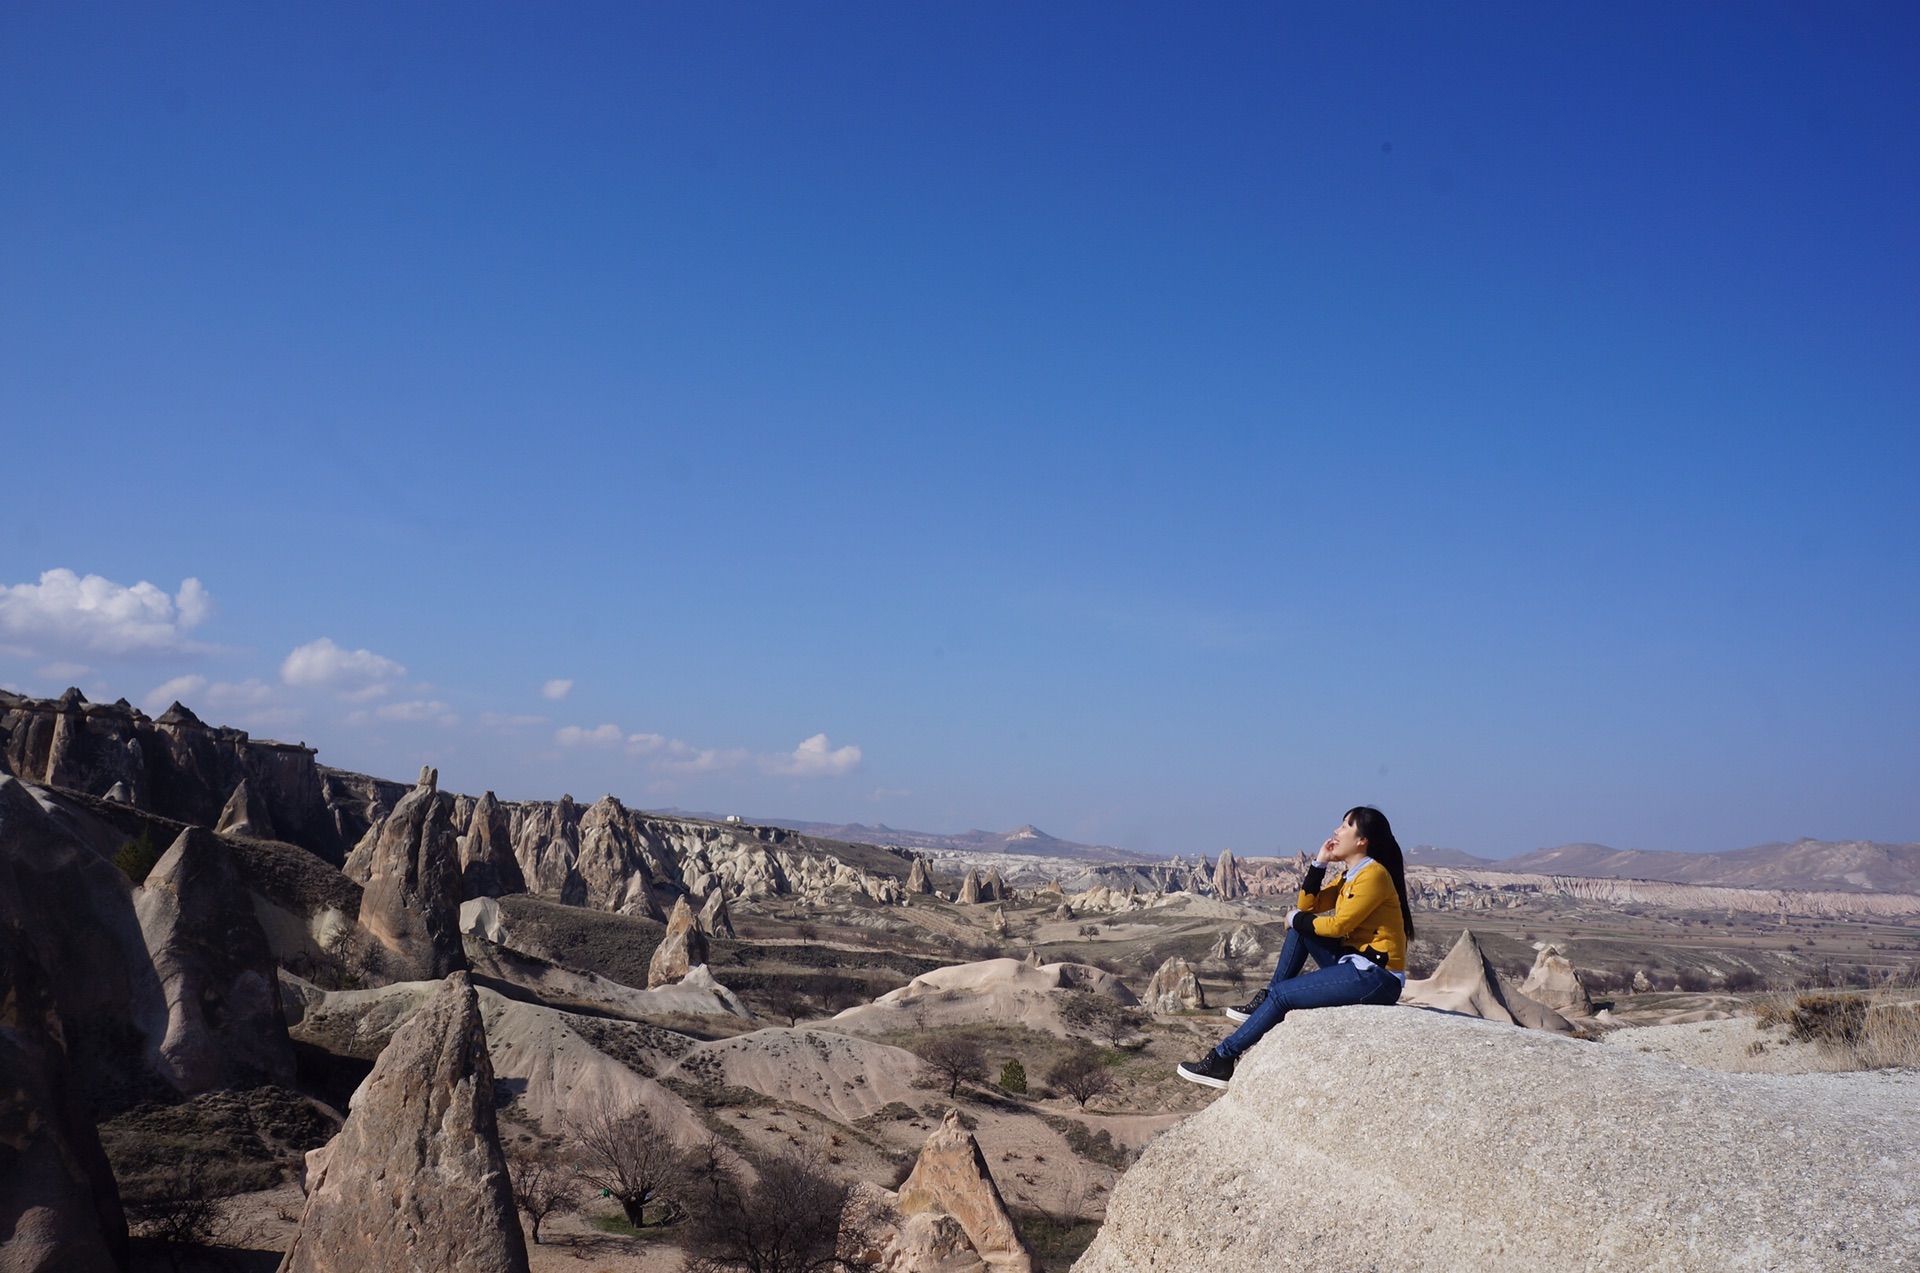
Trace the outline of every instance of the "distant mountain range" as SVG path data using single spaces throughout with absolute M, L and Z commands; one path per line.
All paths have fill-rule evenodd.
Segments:
M 1871 842 L 1831 842 L 1803 839 L 1790 844 L 1774 843 L 1719 854 L 1617 849 L 1602 845 L 1581 843 L 1537 850 L 1511 859 L 1485 859 L 1456 850 L 1422 846 L 1409 851 L 1409 861 L 1414 865 L 1499 872 L 1646 880 L 1737 887 L 1843 891 L 1920 893 L 1920 844 L 1886 844 Z

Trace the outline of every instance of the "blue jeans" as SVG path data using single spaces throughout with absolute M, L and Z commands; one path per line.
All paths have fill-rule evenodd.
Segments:
M 1356 964 L 1339 962 L 1349 952 L 1331 940 L 1289 929 L 1264 1001 L 1234 1033 L 1216 1047 L 1215 1052 L 1224 1059 L 1236 1059 L 1293 1010 L 1359 1004 L 1389 1005 L 1398 1002 L 1403 985 L 1394 974 L 1366 960 Z M 1320 968 L 1313 973 L 1301 973 L 1310 954 Z

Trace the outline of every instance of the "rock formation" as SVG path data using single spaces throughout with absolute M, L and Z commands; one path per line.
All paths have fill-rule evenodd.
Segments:
M 1054 920 L 1071 920 L 1075 918 L 1075 912 L 1069 903 L 1063 901 L 1054 909 L 1053 916 Z
M 293 1086 L 295 1067 L 278 989 L 275 960 L 233 859 L 219 839 L 202 828 L 189 828 L 181 833 L 150 872 L 135 899 L 136 912 L 167 1005 L 167 1024 L 159 1052 L 161 1074 L 181 1093 L 198 1093 L 216 1088 L 266 1083 Z
M 990 866 L 981 878 L 980 885 L 981 900 L 986 901 L 1003 902 L 1010 899 L 1010 890 L 1001 873 L 997 867 Z
M 667 925 L 665 936 L 652 955 L 648 969 L 648 988 L 652 989 L 678 982 L 685 977 L 692 967 L 707 964 L 709 956 L 707 940 L 684 896 L 677 899 Z
M 1194 969 L 1183 958 L 1171 957 L 1165 961 L 1153 975 L 1146 990 L 1144 1003 L 1153 1012 L 1165 1014 L 1206 1009 L 1208 1005 Z
M 907 893 L 918 895 L 931 895 L 934 891 L 933 881 L 926 859 L 916 856 L 909 874 L 906 886 Z
M 1010 923 L 1003 908 L 996 907 L 992 924 L 993 930 L 997 936 L 1004 938 L 1010 935 L 1011 929 Z
M 707 897 L 698 914 L 698 925 L 701 932 L 709 937 L 736 938 L 737 934 L 731 922 L 730 913 L 724 891 L 718 888 Z
M 1199 1115 L 1157 1137 L 1115 1188 L 1103 1227 L 1075 1273 L 1264 1273 L 1282 1268 L 1347 1273 L 1390 1268 L 1418 1273 L 1514 1273 L 1566 1269 L 1613 1273 L 1776 1268 L 1805 1273 L 1860 1273 L 1910 1268 L 1916 1241 L 1915 1181 L 1920 1179 L 1920 1124 L 1910 1083 L 1883 1075 L 1728 1075 L 1690 1068 L 1632 1052 L 1438 1013 L 1360 1006 L 1295 1013 L 1243 1057 L 1227 1092 Z M 1372 1164 L 1325 1191 L 1302 1186 L 1334 1168 L 1326 1140 L 1312 1131 L 1333 1117 L 1340 1161 Z M 1359 1092 L 1393 1093 L 1389 1111 L 1377 1117 L 1333 1116 Z
M 1493 968 L 1469 930 L 1464 928 L 1452 949 L 1430 978 L 1408 981 L 1401 997 L 1401 1003 L 1434 1008 L 1555 1033 L 1573 1033 L 1575 1027 L 1557 1012 L 1528 997 Z
M 235 788 L 244 781 L 257 811 L 263 812 L 274 834 L 338 864 L 346 847 L 324 796 L 319 769 L 310 748 L 250 738 L 244 731 L 209 727 L 178 703 L 153 720 L 123 701 L 112 704 L 92 704 L 75 688 L 56 700 L 38 700 L 0 693 L 0 771 L 25 779 L 100 797 L 119 786 L 128 804 L 182 823 L 216 827 Z
M 913 1170 L 897 1194 L 866 1184 L 850 1193 L 842 1231 L 855 1238 L 870 1266 L 891 1273 L 1035 1273 L 1035 1259 L 1011 1218 L 974 1137 L 961 1125 L 957 1111 L 950 1111 L 924 1145 Z
M 959 904 L 970 905 L 979 904 L 983 897 L 981 879 L 977 870 L 969 867 L 956 900 Z
M 1215 895 L 1224 900 L 1233 900 L 1247 896 L 1247 889 L 1231 849 L 1223 849 L 1215 866 L 1212 883 Z
M 1593 1015 L 1593 1006 L 1587 990 L 1573 965 L 1553 945 L 1543 945 L 1534 964 L 1519 990 L 1528 997 L 1565 1016 L 1587 1017 Z
M 275 839 L 271 815 L 264 802 L 254 793 L 247 780 L 243 779 L 236 786 L 223 807 L 214 828 L 218 834 L 244 836 L 260 839 Z
M 451 822 L 452 798 L 437 790 L 437 772 L 423 767 L 418 785 L 404 797 L 377 831 L 377 839 L 368 860 L 369 874 L 359 913 L 359 923 L 380 944 L 385 973 L 394 980 L 435 980 L 465 966 L 459 933 L 460 871 L 457 838 Z
M 1243 961 L 1259 959 L 1264 953 L 1264 949 L 1257 935 L 1249 925 L 1242 923 L 1221 934 L 1208 952 L 1207 959 L 1214 961 Z
M 526 881 L 513 851 L 510 816 L 499 804 L 492 791 L 487 791 L 475 802 L 459 844 L 463 899 L 500 896 L 526 891 Z
M 293 1242 L 280 1266 L 282 1273 L 360 1273 L 372 1269 L 443 1270 L 453 1273 L 525 1273 L 528 1258 L 494 1116 L 494 1076 L 478 999 L 464 972 L 449 976 L 395 1035 L 358 1092 L 342 1130 L 326 1148 L 309 1156 L 308 1200 Z
M 78 971 L 57 961 L 61 934 L 40 931 L 48 919 L 59 923 L 62 886 L 78 885 L 75 854 L 92 854 L 63 835 L 32 802 L 19 782 L 0 778 L 0 1094 L 0 1257 L 0 1268 L 35 1273 L 105 1273 L 126 1266 L 126 1228 L 114 1179 L 96 1134 L 92 1114 L 78 1081 L 80 1065 L 96 1062 L 69 1050 L 83 1044 L 55 989 Z

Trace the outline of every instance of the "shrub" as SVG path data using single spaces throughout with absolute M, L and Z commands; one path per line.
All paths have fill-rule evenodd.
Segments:
M 142 884 L 162 856 L 162 852 L 153 841 L 150 827 L 143 827 L 138 837 L 130 840 L 119 849 L 114 858 L 115 865 L 135 884 Z
M 1007 1060 L 1001 1069 L 998 1084 L 1004 1091 L 1023 1094 L 1027 1092 L 1028 1086 L 1024 1067 L 1018 1059 Z

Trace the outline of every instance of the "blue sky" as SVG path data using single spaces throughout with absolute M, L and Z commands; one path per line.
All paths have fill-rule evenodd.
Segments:
M 398 776 L 431 761 L 454 788 L 954 830 L 1033 822 L 1058 835 L 1168 853 L 1310 848 L 1351 803 L 1385 807 L 1405 840 L 1500 855 L 1572 840 L 1704 851 L 1801 836 L 1920 840 L 1920 13 L 1910 6 L 1088 5 L 12 5 L 0 29 L 0 685 L 164 705 L 176 694 L 207 718 L 317 745 L 325 762 Z

